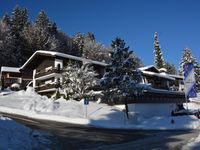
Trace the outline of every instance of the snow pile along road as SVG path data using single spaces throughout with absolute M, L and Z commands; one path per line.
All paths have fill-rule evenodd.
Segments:
M 105 104 L 101 104 L 94 102 L 90 102 L 87 108 L 83 101 L 77 101 L 71 100 L 67 101 L 64 99 L 59 99 L 55 101 L 44 96 L 39 95 L 30 88 L 28 88 L 27 91 L 21 91 L 10 94 L 11 95 L 0 96 L 0 112 L 10 113 L 27 116 L 31 118 L 42 119 L 47 120 L 51 120 L 68 123 L 93 126 L 105 128 L 136 129 L 194 129 L 199 128 L 199 120 L 194 116 L 187 116 L 169 117 L 165 116 L 161 117 L 156 116 L 149 118 L 145 118 L 141 116 L 137 113 L 136 115 L 134 112 L 130 113 L 130 119 L 128 120 L 124 112 L 120 109 L 114 106 L 109 106 Z M 193 109 L 192 107 L 198 108 L 200 105 L 195 104 L 189 109 Z
M 21 150 L 40 149 L 52 149 L 53 142 L 55 142 L 55 140 L 49 138 L 49 134 L 41 132 L 42 131 L 33 130 L 18 123 L 8 118 L 7 118 L 0 116 L 0 149 L 3 150 Z
M 199 150 L 200 148 L 200 134 L 196 139 L 192 138 L 189 143 L 188 143 L 181 148 L 184 150 Z
M 22 100 L 24 96 L 25 97 L 27 98 L 23 100 L 22 105 L 24 110 L 36 112 L 51 112 L 55 109 L 54 108 L 55 105 L 53 100 L 50 100 L 45 96 L 38 95 L 32 88 L 28 88 L 26 92 L 25 91 L 21 91 L 16 94 L 17 97 L 18 95 L 20 99 L 21 96 Z

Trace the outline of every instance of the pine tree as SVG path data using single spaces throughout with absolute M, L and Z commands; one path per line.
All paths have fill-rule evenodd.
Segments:
M 72 49 L 72 55 L 81 56 L 82 56 L 83 52 L 84 42 L 84 36 L 79 32 L 74 36 L 73 41 L 73 42 L 72 46 L 73 44 Z
M 8 34 L 10 33 L 11 25 L 10 17 L 6 14 L 5 14 L 1 20 L 0 23 L 0 66 L 3 65 L 7 65 L 7 61 L 8 61 L 6 58 L 6 51 L 8 51 L 5 47 L 5 39 L 6 39 Z
M 57 47 L 57 51 L 64 53 L 71 54 L 72 54 L 72 48 L 73 44 L 72 46 L 73 41 L 71 37 L 70 37 L 64 33 L 60 31 L 59 30 L 56 36 L 57 41 L 58 39 L 59 45 Z
M 183 50 L 183 52 L 182 59 L 181 59 L 179 71 L 180 75 L 184 75 L 184 70 L 183 66 L 187 63 L 192 63 L 194 66 L 195 68 L 197 65 L 197 61 L 196 60 L 192 55 L 190 49 L 186 48 Z
M 11 26 L 12 34 L 13 34 L 17 36 L 19 36 L 20 33 L 24 28 L 25 27 L 29 25 L 28 18 L 28 13 L 27 9 L 23 9 L 18 6 L 16 6 L 12 14 L 12 21 L 11 19 L 12 28 Z
M 96 41 L 95 38 L 94 34 L 92 32 L 88 32 L 85 36 L 85 39 L 88 39 L 94 42 Z
M 155 56 L 154 57 L 154 63 L 155 67 L 157 67 L 159 69 L 164 67 L 164 62 L 162 54 L 159 43 L 158 39 L 158 35 L 157 32 L 155 32 L 154 37 L 154 52 Z
M 140 77 L 139 72 L 135 72 L 136 67 L 134 65 L 135 63 L 131 57 L 132 51 L 129 51 L 129 47 L 126 47 L 125 44 L 124 40 L 120 39 L 121 38 L 117 38 L 113 41 L 112 42 L 111 47 L 113 48 L 113 52 L 111 54 L 111 62 L 107 68 L 107 70 L 100 82 L 100 85 L 105 88 L 104 96 L 104 101 L 111 101 L 112 104 L 116 99 L 120 100 L 118 99 L 129 96 L 134 93 L 136 92 L 135 85 L 135 84 L 140 82 Z
M 50 35 L 48 31 L 48 27 L 50 23 L 50 22 L 47 16 L 44 11 L 43 11 L 39 12 L 39 13 L 37 17 L 34 25 L 35 38 L 34 42 L 35 40 L 35 44 L 37 48 L 38 49 L 49 50 L 47 49 L 48 47 L 49 39 Z
M 93 33 L 89 32 L 85 35 L 78 32 L 74 37 L 73 39 L 72 55 L 80 56 L 85 58 L 98 61 L 107 62 L 108 62 L 110 58 L 109 57 L 109 50 L 102 45 L 101 43 L 97 43 L 95 40 L 95 37 Z
M 60 49 L 62 48 L 61 45 L 63 39 L 58 39 L 59 36 L 60 38 L 59 34 L 56 23 L 51 22 L 48 18 L 45 12 L 43 11 L 41 11 L 38 15 L 35 22 L 34 26 L 35 34 L 35 44 L 37 47 L 37 49 L 41 49 L 55 51 L 61 51 Z
M 27 9 L 21 8 L 18 6 L 16 6 L 13 11 L 11 18 L 6 13 L 0 21 L 0 65 L 15 66 L 21 66 L 35 51 L 40 49 L 47 50 L 57 51 L 65 53 L 70 53 L 72 50 L 72 39 L 61 31 L 58 31 L 56 23 L 50 21 L 44 11 L 40 12 L 34 24 L 29 22 Z
M 82 50 L 83 51 L 82 53 L 82 57 L 93 60 L 104 62 L 108 62 L 110 58 L 109 55 L 109 50 L 102 45 L 101 43 L 97 43 L 95 40 L 95 35 L 90 32 L 85 36 L 84 37 L 84 42 Z
M 35 24 L 35 28 L 41 32 L 47 32 L 48 29 L 47 29 L 51 23 L 50 22 L 45 12 L 43 11 L 39 12 L 39 13 L 36 19 Z
M 141 59 L 137 57 L 135 53 L 133 52 L 130 56 L 130 57 L 132 60 L 134 65 L 132 66 L 136 69 L 140 67 L 143 67 L 144 65 Z
M 7 28 L 11 26 L 11 21 L 9 16 L 7 15 L 9 14 L 5 14 L 2 19 L 1 22 L 2 29 L 3 28 Z
M 97 77 L 96 79 L 97 74 L 94 71 L 90 64 L 85 64 L 80 67 L 80 65 L 78 64 L 73 64 L 75 65 L 70 64 L 65 68 L 64 77 L 64 82 L 63 86 L 65 95 L 67 99 L 81 100 L 82 99 L 87 97 L 88 98 L 92 96 L 90 93 L 92 91 L 88 90 L 91 87 L 95 86 L 97 83 Z
M 111 54 L 111 62 L 108 67 L 106 72 L 103 77 L 100 81 L 100 85 L 104 88 L 104 94 L 103 101 L 105 101 L 108 103 L 114 104 L 118 101 L 122 101 L 125 105 L 125 107 L 127 118 L 129 118 L 128 111 L 128 103 L 127 98 L 138 94 L 142 92 L 142 87 L 138 86 L 141 80 L 141 75 L 139 71 L 134 71 L 135 69 L 134 61 L 133 60 L 130 56 L 132 53 L 132 51 L 129 51 L 129 47 L 126 47 L 125 44 L 124 40 L 120 39 L 121 38 L 117 38 L 113 41 L 112 42 L 111 47 L 113 48 L 113 52 Z
M 197 90 L 200 91 L 200 77 L 199 79 L 200 75 L 200 67 L 198 63 L 194 57 L 193 57 L 191 52 L 190 49 L 186 48 L 183 50 L 183 53 L 182 58 L 180 63 L 179 74 L 183 76 L 184 74 L 184 66 L 186 63 L 190 63 L 194 65 L 194 69 L 196 82 Z
M 14 10 L 12 14 L 11 23 L 11 31 L 6 39 L 7 42 L 6 43 L 8 50 L 8 55 L 10 54 L 14 55 L 12 56 L 12 60 L 10 60 L 11 64 L 19 66 L 23 65 L 23 64 L 27 59 L 26 52 L 28 49 L 27 43 L 22 34 L 24 28 L 29 26 L 28 15 L 27 9 L 23 9 L 18 6 L 14 9 Z M 7 41 L 10 40 L 12 41 Z M 8 45 L 11 44 L 13 45 Z
M 175 68 L 174 64 L 170 64 L 169 62 L 165 62 L 165 66 L 164 66 L 166 69 L 168 74 L 177 74 L 176 67 Z

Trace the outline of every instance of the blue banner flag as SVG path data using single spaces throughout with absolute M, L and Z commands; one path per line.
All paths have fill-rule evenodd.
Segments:
M 185 64 L 184 67 L 184 78 L 185 88 L 185 92 L 187 97 L 192 98 L 197 97 L 196 88 L 196 83 L 194 73 L 194 68 L 193 64 L 187 63 L 189 64 Z

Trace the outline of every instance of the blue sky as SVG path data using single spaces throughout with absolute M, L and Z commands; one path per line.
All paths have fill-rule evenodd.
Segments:
M 124 39 L 127 44 L 136 54 L 136 55 L 142 59 L 145 65 L 153 64 L 154 59 L 153 48 L 153 38 L 154 32 L 158 32 L 159 39 L 164 60 L 174 64 L 178 67 L 182 54 L 182 50 L 186 47 L 190 48 L 192 53 L 200 64 L 200 8 L 200 1 L 196 0 L 0 0 L 0 16 L 2 16 L 6 11 L 9 15 L 17 4 L 20 6 L 28 9 L 31 20 L 34 20 L 40 10 L 44 10 L 52 21 L 55 21 L 60 29 L 71 36 L 78 32 L 86 33 L 90 31 L 94 33 L 98 42 L 102 43 L 107 47 L 113 39 L 118 36 Z

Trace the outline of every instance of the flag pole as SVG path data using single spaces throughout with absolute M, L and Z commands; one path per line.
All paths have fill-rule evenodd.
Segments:
M 186 85 L 186 82 L 184 80 L 184 90 L 186 103 L 186 110 L 188 114 L 188 103 L 186 89 L 187 91 L 186 87 L 187 89 Z

